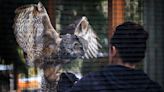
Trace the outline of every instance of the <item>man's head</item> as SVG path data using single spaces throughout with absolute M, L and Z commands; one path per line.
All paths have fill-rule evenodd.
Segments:
M 148 34 L 141 25 L 131 22 L 124 22 L 124 23 L 116 27 L 115 33 L 113 35 L 110 42 L 111 46 L 110 58 L 112 58 L 112 60 L 115 60 L 115 58 L 119 58 L 125 63 L 131 63 L 131 64 L 140 62 L 145 56 L 146 46 L 146 42 L 148 38 Z

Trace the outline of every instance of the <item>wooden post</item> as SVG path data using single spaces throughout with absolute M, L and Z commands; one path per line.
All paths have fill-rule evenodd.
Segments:
M 55 10 L 56 12 L 55 6 L 56 8 L 55 0 L 48 0 L 48 6 L 47 4 L 48 9 L 48 13 L 52 24 L 55 29 L 56 27 L 56 22 L 55 19 L 56 21 L 55 14 Z
M 125 6 L 125 0 L 108 0 L 108 9 L 109 23 L 109 37 L 110 39 L 112 35 L 114 30 L 115 30 L 115 27 L 121 23 L 124 22 L 124 16 L 125 8 L 124 10 Z

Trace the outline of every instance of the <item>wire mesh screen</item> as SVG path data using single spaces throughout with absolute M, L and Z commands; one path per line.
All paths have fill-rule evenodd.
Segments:
M 64 72 L 70 72 L 82 78 L 86 75 L 102 69 L 109 63 L 110 58 L 108 58 L 109 45 L 110 39 L 115 30 L 116 26 L 126 21 L 132 21 L 140 24 L 144 26 L 145 30 L 149 33 L 149 36 L 147 46 L 146 55 L 142 63 L 141 63 L 136 67 L 142 70 L 147 73 L 150 78 L 161 85 L 164 89 L 164 45 L 164 28 L 163 24 L 164 8 L 163 3 L 164 5 L 164 0 L 40 0 L 45 7 L 47 11 L 53 26 L 59 33 L 64 29 L 70 24 L 79 19 L 83 16 L 87 17 L 88 21 L 99 38 L 98 40 L 102 46 L 100 49 L 100 54 L 104 57 L 100 57 L 92 59 L 77 59 L 66 65 L 62 67 Z M 36 92 L 41 89 L 40 84 L 42 80 L 41 77 L 43 72 L 39 69 L 35 67 L 27 67 L 23 52 L 16 41 L 13 31 L 13 26 L 15 14 L 14 12 L 16 8 L 23 5 L 30 4 L 37 4 L 39 0 L 1 0 L 0 3 L 0 64 L 0 92 L 18 91 L 19 92 Z M 102 79 L 96 78 L 100 80 Z

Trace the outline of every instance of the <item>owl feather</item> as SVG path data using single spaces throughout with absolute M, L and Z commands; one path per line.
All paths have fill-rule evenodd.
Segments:
M 98 51 L 100 47 L 101 49 L 101 46 L 98 41 L 97 42 L 98 37 L 89 23 L 86 17 L 84 15 L 78 23 L 75 29 L 75 30 L 74 34 L 81 39 L 81 38 L 85 40 L 80 40 L 81 43 L 83 43 L 83 46 L 85 54 L 84 55 L 87 59 L 92 58 L 97 58 L 97 56 L 99 52 Z

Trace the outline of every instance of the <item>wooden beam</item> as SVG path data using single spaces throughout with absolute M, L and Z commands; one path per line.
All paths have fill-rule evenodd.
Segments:
M 117 26 L 121 23 L 124 22 L 124 18 L 125 6 L 125 0 L 108 0 L 108 9 L 109 23 L 109 37 L 110 39 L 114 31 L 116 26 Z
M 56 20 L 55 22 L 56 18 L 55 16 L 55 12 L 56 8 L 55 10 L 56 3 L 56 0 L 48 0 L 48 6 L 47 4 L 48 9 L 48 13 L 52 24 L 55 29 L 56 27 Z

